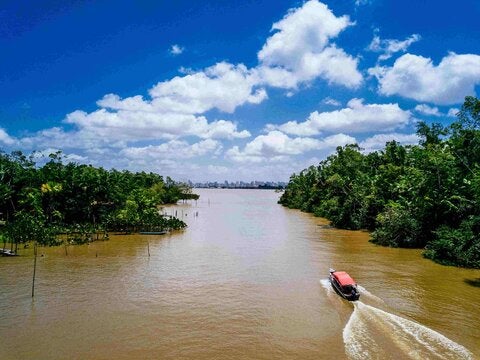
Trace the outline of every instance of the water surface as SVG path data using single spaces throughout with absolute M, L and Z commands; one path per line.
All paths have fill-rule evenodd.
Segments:
M 111 236 L 111 240 L 83 246 L 69 246 L 67 256 L 63 247 L 40 249 L 44 256 L 38 258 L 36 294 L 33 303 L 30 296 L 33 260 L 30 249 L 22 250 L 24 257 L 0 258 L 0 359 L 149 359 L 324 359 L 480 358 L 480 286 L 480 271 L 441 266 L 422 258 L 419 251 L 378 247 L 368 242 L 368 232 L 332 230 L 325 220 L 277 205 L 278 194 L 272 191 L 250 190 L 198 190 L 201 200 L 166 208 L 168 214 L 176 214 L 190 225 L 185 231 L 162 236 L 132 235 Z M 326 280 L 329 266 L 348 271 L 362 287 L 360 302 L 348 303 L 334 293 Z

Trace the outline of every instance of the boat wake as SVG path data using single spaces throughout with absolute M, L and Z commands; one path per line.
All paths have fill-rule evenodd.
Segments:
M 328 279 L 322 279 L 321 278 L 320 283 L 322 286 L 327 292 L 327 294 L 333 293 L 334 291 L 330 283 L 330 280 Z
M 335 293 L 328 279 L 321 279 L 320 283 L 327 292 L 327 296 L 332 300 L 334 305 L 338 303 L 333 299 L 337 299 L 343 304 L 353 304 L 353 312 L 350 316 L 343 330 L 343 339 L 347 356 L 352 360 L 363 359 L 474 359 L 473 354 L 464 347 L 441 334 L 425 326 L 391 313 L 380 308 L 388 309 L 384 301 L 364 288 L 359 286 L 362 301 L 346 302 Z M 338 308 L 341 312 L 345 312 L 345 307 Z
M 400 359 L 404 358 L 413 359 L 473 359 L 473 355 L 464 347 L 429 328 L 412 321 L 357 301 L 353 303 L 354 310 L 343 331 L 343 338 L 347 356 L 351 359 Z
M 380 304 L 385 305 L 385 302 L 380 298 L 376 296 L 367 290 L 367 289 L 360 285 L 357 285 L 360 292 L 363 296 L 364 298 L 366 297 L 371 301 L 373 301 Z

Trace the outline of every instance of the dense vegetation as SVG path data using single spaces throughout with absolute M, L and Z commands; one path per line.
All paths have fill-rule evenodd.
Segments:
M 456 121 L 447 127 L 437 124 L 428 125 L 422 121 L 417 124 L 417 133 L 422 141 L 416 146 L 403 146 L 394 141 L 387 143 L 382 151 L 364 154 L 356 144 L 337 148 L 336 152 L 318 165 L 309 167 L 298 174 L 293 174 L 279 203 L 292 208 L 297 208 L 329 219 L 335 227 L 350 229 L 372 229 L 372 241 L 383 246 L 425 248 L 424 256 L 444 264 L 480 268 L 480 100 L 467 96 Z
M 180 199 L 197 199 L 198 195 L 193 194 L 188 186 L 176 183 L 168 177 L 164 180 L 162 176 L 152 173 L 134 173 L 127 171 L 107 170 L 91 166 L 72 163 L 63 164 L 61 153 L 50 154 L 48 163 L 41 167 L 36 166 L 33 154 L 28 157 L 19 151 L 11 154 L 0 153 L 0 210 L 2 221 L 1 234 L 4 244 L 8 241 L 16 248 L 19 244 L 34 240 L 43 245 L 54 245 L 66 241 L 73 243 L 81 243 L 91 241 L 96 233 L 111 231 L 165 230 L 182 228 L 186 226 L 184 222 L 174 217 L 161 216 L 158 205 L 176 202 Z

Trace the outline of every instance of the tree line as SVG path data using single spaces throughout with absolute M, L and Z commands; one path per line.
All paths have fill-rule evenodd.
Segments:
M 419 144 L 403 146 L 395 141 L 388 142 L 383 150 L 366 154 L 355 144 L 337 148 L 335 153 L 328 157 L 317 166 L 312 166 L 292 176 L 279 202 L 285 206 L 299 209 L 329 219 L 334 227 L 349 229 L 371 229 L 371 241 L 377 244 L 394 247 L 423 248 L 425 257 L 443 264 L 475 268 L 480 268 L 480 100 L 474 97 L 466 97 L 455 121 L 449 127 L 436 123 L 429 125 L 424 122 L 417 122 L 417 134 L 420 139 Z
M 34 153 L 28 156 L 19 151 L 9 154 L 0 151 L 0 219 L 2 219 L 0 234 L 3 239 L 3 248 L 8 241 L 12 247 L 34 240 L 41 245 L 57 245 L 64 242 L 81 243 L 92 241 L 94 234 L 112 231 L 134 232 L 142 230 L 152 231 L 178 229 L 186 227 L 184 222 L 175 217 L 162 215 L 159 210 L 159 205 L 176 203 L 179 199 L 198 199 L 198 195 L 192 193 L 191 188 L 184 184 L 174 182 L 169 176 L 165 179 L 160 175 L 153 173 L 110 170 L 71 162 L 65 164 L 62 152 L 50 154 L 47 163 L 42 166 L 37 166 Z

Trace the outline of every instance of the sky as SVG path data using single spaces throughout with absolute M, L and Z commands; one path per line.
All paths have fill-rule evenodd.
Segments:
M 77 1 L 18 1 L 0 1 L 0 149 L 6 153 L 19 149 L 28 155 L 34 151 L 40 163 L 51 153 L 61 150 L 67 161 L 123 170 L 156 172 L 179 181 L 288 181 L 291 174 L 318 163 L 334 152 L 337 147 L 356 142 L 366 153 L 382 149 L 387 141 L 395 140 L 405 145 L 418 143 L 414 125 L 419 121 L 451 124 L 466 95 L 478 96 L 480 87 L 480 2 L 476 0 L 356 0 L 316 1 L 275 0 Z

